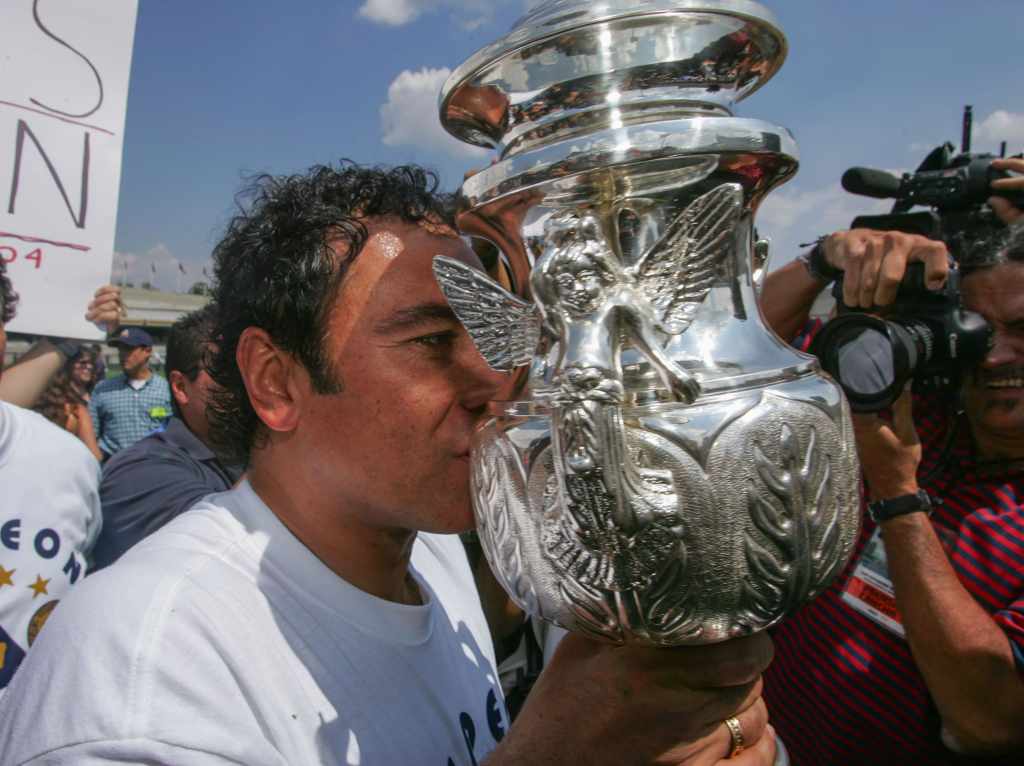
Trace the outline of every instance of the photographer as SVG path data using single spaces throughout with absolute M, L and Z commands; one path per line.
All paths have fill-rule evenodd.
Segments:
M 823 595 L 781 625 L 775 634 L 776 659 L 766 676 L 765 695 L 776 727 L 796 766 L 839 764 L 957 764 L 1010 756 L 1024 747 L 1024 223 L 1005 229 L 994 243 L 961 264 L 963 306 L 980 313 L 992 327 L 994 344 L 978 365 L 964 373 L 958 408 L 943 407 L 943 400 L 905 393 L 891 407 L 891 421 L 876 413 L 853 416 L 868 501 L 878 522 L 865 518 L 860 540 L 848 568 Z M 795 261 L 766 278 L 762 302 L 765 319 L 783 338 L 793 338 L 805 324 L 813 299 L 842 271 L 844 303 L 867 308 L 892 304 L 908 263 L 924 262 L 926 287 L 933 290 L 946 284 L 948 256 L 945 244 L 914 235 L 860 229 L 837 233 L 824 240 L 815 258 Z M 858 566 L 867 566 L 890 584 L 894 605 L 875 598 L 874 609 L 856 606 Z M 1024 212 L 995 197 L 988 203 L 1005 224 L 1021 220 Z M 1024 159 L 1006 159 L 992 163 L 1002 169 L 1024 173 Z M 994 182 L 997 189 L 1024 189 L 1024 177 Z M 932 502 L 913 497 L 923 488 Z M 808 702 L 816 710 L 811 724 Z

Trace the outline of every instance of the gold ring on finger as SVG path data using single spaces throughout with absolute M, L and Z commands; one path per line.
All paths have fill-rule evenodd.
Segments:
M 728 717 L 723 722 L 730 733 L 731 741 L 731 748 L 727 758 L 732 759 L 745 750 L 745 742 L 741 725 L 739 721 L 736 717 Z

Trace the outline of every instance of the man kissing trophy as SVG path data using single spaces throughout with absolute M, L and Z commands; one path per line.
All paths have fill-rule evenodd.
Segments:
M 492 368 L 511 371 L 520 391 L 515 400 L 492 403 L 488 418 L 476 433 L 472 456 L 473 494 L 480 538 L 495 576 L 525 611 L 599 640 L 662 647 L 718 642 L 768 628 L 820 592 L 844 566 L 859 532 L 859 471 L 848 408 L 838 385 L 822 374 L 816 360 L 789 347 L 765 327 L 758 306 L 753 216 L 768 192 L 796 174 L 797 148 L 789 130 L 758 120 L 734 117 L 734 104 L 763 86 L 782 65 L 788 46 L 771 12 L 751 0 L 550 0 L 531 11 L 504 38 L 476 53 L 452 74 L 441 93 L 441 122 L 458 139 L 498 150 L 499 161 L 464 182 L 462 231 L 491 240 L 503 252 L 498 281 L 455 260 L 436 257 L 434 271 L 453 309 Z

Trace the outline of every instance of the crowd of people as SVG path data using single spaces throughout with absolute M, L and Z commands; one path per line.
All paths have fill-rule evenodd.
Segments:
M 488 368 L 433 280 L 432 259 L 439 253 L 480 269 L 480 260 L 455 228 L 450 201 L 427 170 L 339 164 L 288 177 L 261 177 L 213 252 L 217 283 L 211 305 L 176 322 L 167 340 L 166 379 L 149 369 L 153 339 L 140 328 L 120 327 L 123 310 L 116 287 L 99 289 L 86 315 L 106 327 L 122 372 L 101 380 L 95 350 L 43 339 L 0 379 L 0 762 L 14 764 L 548 764 L 772 764 L 783 742 L 793 765 L 1021 763 L 1024 748 L 1024 213 L 998 199 L 991 204 L 1007 228 L 962 264 L 962 301 L 991 324 L 994 343 L 952 404 L 907 392 L 893 405 L 891 416 L 856 415 L 855 430 L 866 490 L 864 526 L 850 564 L 827 591 L 772 631 L 708 646 L 665 649 L 604 645 L 572 633 L 534 648 L 529 690 L 517 689 L 514 721 L 506 707 L 498 667 L 523 632 L 521 616 L 459 535 L 472 527 L 468 458 L 471 434 L 489 402 L 510 391 L 511 379 Z M 909 263 L 924 262 L 928 285 L 944 283 L 950 263 L 944 244 L 912 235 L 854 230 L 824 237 L 812 252 L 768 275 L 761 296 L 763 316 L 778 335 L 805 348 L 821 325 L 808 318 L 813 301 L 841 273 L 846 304 L 871 308 L 891 304 Z M 882 618 L 851 603 L 848 583 L 868 557 L 890 584 L 895 604 Z M 18 298 L 0 263 L 0 349 Z M 1024 160 L 1010 159 L 1002 167 L 1024 174 Z

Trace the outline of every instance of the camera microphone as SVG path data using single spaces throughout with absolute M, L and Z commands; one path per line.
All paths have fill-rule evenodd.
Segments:
M 847 170 L 843 175 L 841 181 L 842 187 L 848 192 L 859 195 L 882 199 L 899 197 L 903 186 L 902 179 L 888 172 L 864 167 L 854 167 Z

